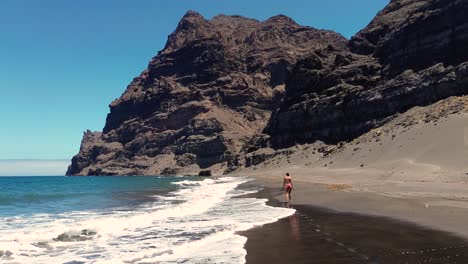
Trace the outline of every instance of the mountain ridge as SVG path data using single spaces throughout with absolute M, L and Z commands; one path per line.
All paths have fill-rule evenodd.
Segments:
M 261 22 L 240 17 L 218 16 L 208 21 L 192 10 L 185 15 L 174 32 L 170 35 L 165 49 L 152 59 L 147 69 L 131 83 L 122 97 L 112 103 L 103 133 L 86 133 L 80 153 L 74 157 L 67 175 L 190 174 L 202 169 L 211 169 L 217 174 L 227 173 L 265 161 L 295 145 L 320 141 L 330 145 L 335 145 L 350 141 L 393 120 L 399 114 L 417 106 L 427 106 L 449 97 L 468 94 L 468 53 L 463 49 L 468 43 L 468 17 L 463 15 L 468 9 L 467 0 L 392 0 L 368 25 L 349 40 L 334 32 L 301 26 L 289 18 L 280 15 Z
M 272 110 L 276 108 L 284 93 L 284 83 L 289 72 L 298 59 L 315 50 L 331 46 L 344 48 L 347 40 L 337 33 L 298 25 L 291 19 L 280 15 L 264 21 L 259 21 L 238 16 L 219 15 L 208 21 L 195 11 L 189 11 L 181 20 L 176 29 L 168 38 L 166 46 L 150 62 L 147 69 L 133 80 L 121 97 L 112 102 L 103 132 L 86 131 L 78 154 L 73 159 L 67 175 L 93 175 L 164 174 L 183 173 L 219 165 L 218 171 L 225 171 L 227 164 L 254 134 L 260 133 Z
M 274 144 L 280 147 L 290 146 L 296 143 L 324 140 L 333 143 L 344 140 L 350 140 L 390 120 L 394 114 L 405 111 L 415 106 L 427 105 L 448 97 L 467 93 L 466 57 L 468 53 L 458 49 L 461 54 L 456 59 L 452 58 L 452 46 L 463 46 L 468 39 L 468 20 L 461 14 L 468 9 L 467 1 L 457 1 L 435 0 L 429 1 L 407 0 L 394 0 L 377 15 L 368 26 L 359 32 L 349 42 L 350 51 L 341 51 L 315 55 L 306 59 L 313 63 L 299 63 L 292 75 L 292 80 L 299 80 L 286 87 L 287 91 L 297 91 L 293 94 L 286 92 L 286 98 L 278 111 L 274 113 L 266 129 L 267 134 L 272 135 Z M 315 135 L 308 135 L 300 131 L 318 127 Z M 447 41 L 439 41 L 442 36 L 450 36 L 452 33 L 457 35 Z M 290 139 L 281 139 L 294 130 L 299 136 L 291 135 Z M 331 118 L 322 118 L 319 114 L 309 115 L 315 113 L 327 113 Z M 307 100 L 296 99 L 306 95 L 310 96 Z M 286 121 L 290 119 L 299 120 L 295 123 Z M 302 82 L 310 84 L 303 86 L 296 84 Z M 428 31 L 432 34 L 420 34 Z M 308 114 L 300 109 L 307 109 Z

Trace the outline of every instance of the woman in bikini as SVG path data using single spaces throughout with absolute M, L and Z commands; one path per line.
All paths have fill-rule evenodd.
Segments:
M 293 185 L 291 175 L 290 177 L 289 173 L 285 173 L 287 174 L 284 176 L 283 186 L 285 193 L 286 200 L 288 204 L 291 200 L 291 192 L 293 188 Z

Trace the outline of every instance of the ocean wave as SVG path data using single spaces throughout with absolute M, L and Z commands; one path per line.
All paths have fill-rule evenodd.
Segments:
M 0 195 L 0 205 L 9 205 L 17 203 L 25 203 L 36 202 L 52 200 L 59 200 L 64 198 L 68 198 L 73 195 L 77 196 L 84 195 L 79 193 L 78 194 L 60 193 L 51 193 L 47 194 L 39 193 L 27 193 L 22 195 L 14 196 L 4 196 Z
M 176 182 L 178 189 L 170 194 L 167 200 L 161 199 L 162 203 L 152 203 L 147 206 L 130 211 L 80 211 L 53 215 L 45 214 L 21 218 L 15 217 L 7 225 L 0 221 L 0 250 L 9 250 L 12 255 L 0 257 L 0 262 L 11 263 L 62 263 L 66 262 L 85 263 L 176 263 L 181 260 L 191 263 L 243 263 L 245 256 L 244 244 L 247 239 L 235 233 L 263 224 L 274 222 L 281 218 L 291 215 L 295 211 L 287 208 L 275 208 L 266 205 L 266 199 L 244 198 L 235 198 L 256 191 L 236 189 L 240 184 L 250 181 L 245 178 L 226 177 L 217 179 L 185 180 Z

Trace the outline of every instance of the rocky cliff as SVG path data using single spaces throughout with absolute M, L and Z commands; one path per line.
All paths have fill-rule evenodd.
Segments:
M 318 140 L 331 144 L 350 140 L 392 119 L 394 115 L 405 111 L 415 106 L 425 106 L 450 96 L 468 94 L 468 15 L 468 0 L 392 0 L 388 6 L 365 28 L 349 41 L 347 49 L 339 50 L 326 49 L 318 51 L 297 63 L 286 83 L 286 92 L 284 101 L 273 114 L 264 131 L 269 137 L 269 143 L 276 148 L 288 147 L 298 143 L 312 142 Z
M 78 154 L 72 160 L 66 175 L 139 175 L 192 173 L 204 168 L 210 168 L 222 174 L 250 138 L 262 131 L 273 110 L 277 108 L 283 97 L 285 81 L 296 61 L 305 57 L 310 53 L 330 46 L 336 49 L 344 49 L 348 40 L 336 33 L 298 25 L 292 19 L 281 15 L 262 21 L 235 16 L 220 15 L 209 20 L 190 10 L 181 20 L 176 30 L 168 38 L 166 46 L 150 62 L 147 69 L 134 79 L 120 98 L 112 102 L 103 132 L 86 132 Z
M 300 26 L 286 16 L 276 16 L 262 22 L 237 16 L 218 16 L 208 21 L 195 12 L 188 12 L 180 22 L 175 32 L 170 35 L 166 46 L 150 63 L 147 70 L 134 79 L 122 96 L 111 104 L 104 132 L 85 133 L 80 151 L 73 159 L 67 175 L 157 174 L 184 173 L 206 168 L 222 173 L 261 162 L 294 145 L 319 141 L 330 144 L 351 140 L 392 120 L 398 114 L 416 106 L 427 106 L 450 96 L 468 94 L 468 10 L 468 0 L 392 0 L 367 26 L 348 41 L 337 33 Z

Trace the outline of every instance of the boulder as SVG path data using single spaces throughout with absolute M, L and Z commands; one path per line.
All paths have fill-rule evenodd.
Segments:
M 212 174 L 211 170 L 203 170 L 199 172 L 198 175 L 199 176 L 208 177 L 212 176 Z

